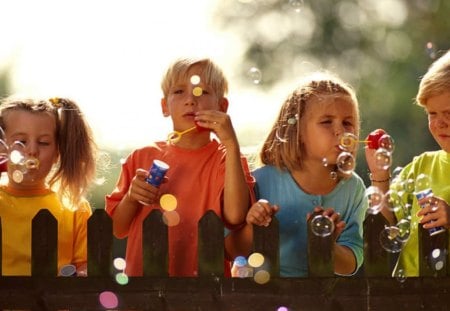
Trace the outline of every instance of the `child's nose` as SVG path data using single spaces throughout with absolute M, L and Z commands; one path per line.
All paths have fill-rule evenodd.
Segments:
M 37 144 L 33 143 L 28 143 L 26 147 L 26 151 L 27 155 L 32 156 L 36 156 L 38 153 L 38 148 Z

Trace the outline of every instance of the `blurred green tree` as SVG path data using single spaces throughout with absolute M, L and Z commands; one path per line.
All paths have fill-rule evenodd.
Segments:
M 421 152 L 439 148 L 427 130 L 427 119 L 423 109 L 413 104 L 420 77 L 425 73 L 431 62 L 449 48 L 448 31 L 450 27 L 450 1 L 430 0 L 380 0 L 376 1 L 358 0 L 332 1 L 328 0 L 239 0 L 219 2 L 215 19 L 219 26 L 234 33 L 246 50 L 236 71 L 240 71 L 240 83 L 251 83 L 248 78 L 248 68 L 257 68 L 262 73 L 261 88 L 268 92 L 279 83 L 290 83 L 308 71 L 326 69 L 336 73 L 355 87 L 360 103 L 362 122 L 362 138 L 375 128 L 385 128 L 395 140 L 394 166 L 403 166 Z M 360 154 L 356 171 L 367 181 L 365 158 Z M 280 105 L 284 98 L 273 104 Z

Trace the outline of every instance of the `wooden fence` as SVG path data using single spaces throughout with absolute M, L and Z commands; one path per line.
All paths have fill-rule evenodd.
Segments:
M 264 284 L 259 284 L 251 278 L 240 279 L 223 277 L 223 226 L 219 218 L 212 212 L 208 212 L 199 223 L 199 276 L 190 278 L 168 277 L 167 270 L 168 265 L 167 246 L 168 230 L 162 219 L 162 212 L 154 210 L 144 222 L 143 247 L 144 277 L 130 277 L 124 286 L 116 282 L 113 264 L 113 241 L 111 220 L 103 210 L 96 210 L 88 221 L 88 277 L 57 277 L 57 222 L 47 210 L 43 210 L 33 219 L 32 256 L 32 276 L 0 276 L 0 310 L 103 310 L 107 309 L 144 310 L 262 310 L 286 311 L 299 310 L 395 310 L 401 307 L 405 310 L 450 310 L 450 271 L 447 251 L 441 269 L 434 269 L 429 260 L 430 251 L 436 248 L 446 251 L 448 233 L 432 237 L 420 228 L 420 270 L 423 277 L 399 278 L 391 277 L 393 256 L 379 245 L 379 233 L 387 223 L 381 215 L 369 215 L 364 224 L 364 248 L 365 260 L 362 273 L 353 277 L 341 277 L 333 275 L 331 243 L 330 237 L 321 238 L 310 234 L 308 243 L 310 276 L 306 278 L 279 278 L 278 225 L 276 220 L 268 227 L 255 227 L 254 251 L 262 253 L 271 264 L 269 268 L 270 280 Z M 107 292 L 117 299 L 116 305 L 105 305 L 100 299 Z

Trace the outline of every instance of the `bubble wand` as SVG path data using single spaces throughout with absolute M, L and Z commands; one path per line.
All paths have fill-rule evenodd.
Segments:
M 197 129 L 197 126 L 193 126 L 195 127 L 192 127 L 183 131 L 176 131 L 176 130 L 170 133 L 169 133 L 167 138 L 168 142 L 172 143 L 176 143 L 180 140 L 183 135 L 196 129 Z

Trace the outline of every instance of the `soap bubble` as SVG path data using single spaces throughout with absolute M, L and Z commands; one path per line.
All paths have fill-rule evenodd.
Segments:
M 325 237 L 331 235 L 334 230 L 334 224 L 333 220 L 329 217 L 324 215 L 317 215 L 315 216 L 314 216 L 310 223 L 311 229 L 311 230 L 316 236 Z

